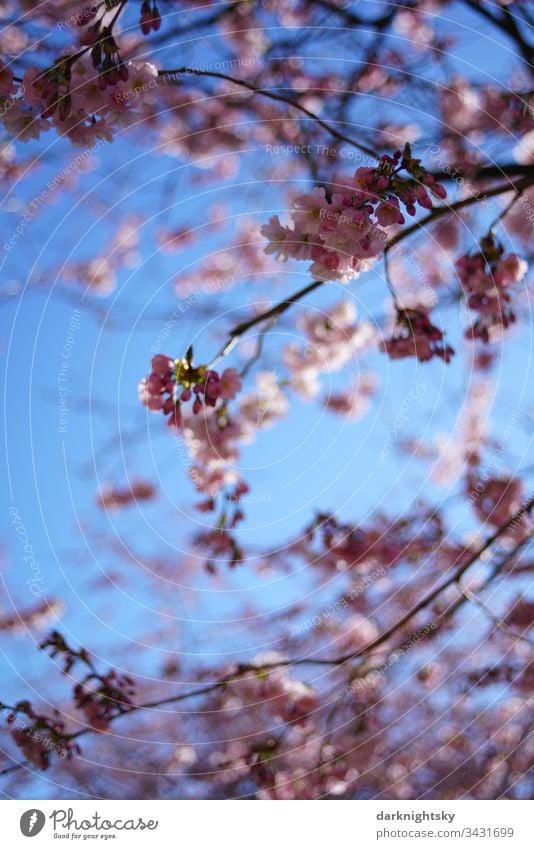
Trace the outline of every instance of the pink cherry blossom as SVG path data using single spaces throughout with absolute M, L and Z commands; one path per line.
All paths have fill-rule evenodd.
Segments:
M 151 364 L 153 373 L 160 376 L 168 376 L 174 366 L 174 359 L 163 354 L 157 354 L 152 359 Z
M 375 375 L 371 372 L 360 375 L 356 385 L 340 392 L 333 392 L 327 395 L 324 399 L 324 404 L 327 409 L 333 412 L 346 416 L 346 418 L 352 421 L 356 421 L 362 418 L 369 409 L 371 400 L 376 392 L 377 386 L 377 381 Z
M 220 397 L 226 400 L 233 400 L 242 388 L 242 379 L 236 369 L 228 368 L 222 372 L 219 383 Z
M 463 255 L 456 261 L 456 269 L 466 296 L 468 305 L 478 316 L 474 324 L 466 332 L 466 336 L 480 339 L 484 342 L 489 342 L 515 322 L 516 318 L 512 305 L 513 286 L 522 280 L 527 270 L 527 264 L 515 254 L 504 254 L 504 247 L 491 235 L 481 241 L 480 250 L 472 254 Z
M 422 362 L 430 360 L 435 356 L 449 363 L 451 356 L 455 353 L 452 347 L 443 343 L 444 333 L 433 325 L 429 318 L 427 309 L 421 306 L 416 309 L 397 309 L 396 313 L 397 317 L 395 330 L 393 336 L 381 342 L 381 348 L 393 360 L 414 356 Z
M 261 230 L 269 242 L 265 252 L 285 261 L 289 258 L 313 260 L 310 271 L 313 276 L 324 281 L 339 280 L 346 283 L 371 267 L 373 263 L 383 252 L 389 237 L 385 228 L 404 223 L 399 203 L 404 204 L 409 214 L 415 214 L 417 204 L 430 209 L 432 205 L 426 186 L 437 198 L 445 198 L 445 191 L 424 168 L 420 160 L 412 158 L 410 146 L 406 144 L 404 152 L 398 151 L 393 156 L 383 155 L 377 167 L 364 167 L 357 169 L 353 181 L 354 188 L 345 194 L 336 193 L 329 199 L 324 187 L 317 187 L 309 194 L 297 195 L 292 210 L 293 229 L 282 225 L 276 215 Z M 405 171 L 408 179 L 400 174 Z

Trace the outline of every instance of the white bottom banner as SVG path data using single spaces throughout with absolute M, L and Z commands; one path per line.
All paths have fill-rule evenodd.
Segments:
M 322 849 L 336 841 L 350 849 L 365 849 L 369 846 L 430 849 L 442 847 L 501 847 L 505 849 L 532 849 L 534 845 L 533 825 L 534 803 L 523 801 L 391 802 L 359 801 L 347 802 L 325 801 L 280 802 L 218 801 L 4 801 L 0 810 L 2 828 L 1 845 L 9 848 L 29 845 L 28 840 L 35 838 L 34 848 L 65 845 L 67 841 L 81 844 L 149 847 L 178 845 L 240 849 L 273 849 L 273 844 L 281 849 L 299 845 L 311 849 Z

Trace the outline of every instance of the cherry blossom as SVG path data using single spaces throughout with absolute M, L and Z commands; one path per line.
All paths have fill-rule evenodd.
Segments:
M 510 536 L 520 539 L 529 537 L 532 526 L 529 516 L 521 512 L 524 496 L 523 483 L 519 480 L 503 476 L 491 478 L 482 482 L 482 486 L 478 486 L 476 475 L 471 475 L 468 479 L 468 487 L 475 495 L 473 502 L 474 511 L 482 522 L 487 522 L 494 527 L 499 527 L 510 520 L 510 525 L 506 532 Z
M 363 320 L 358 320 L 356 307 L 352 301 L 345 299 L 322 312 L 310 312 L 297 319 L 297 327 L 306 335 L 305 347 L 293 342 L 286 345 L 283 351 L 283 360 L 290 372 L 289 384 L 302 398 L 311 399 L 320 392 L 321 385 L 319 375 L 339 371 L 360 354 L 370 349 L 376 341 L 376 334 L 370 322 Z
M 98 497 L 99 504 L 104 508 L 113 510 L 118 509 L 131 503 L 149 501 L 155 497 L 155 487 L 149 481 L 131 481 L 127 487 L 117 487 L 109 485 L 101 487 Z
M 82 711 L 86 719 L 92 728 L 101 731 L 106 730 L 115 716 L 128 710 L 132 705 L 131 697 L 135 692 L 134 681 L 128 676 L 121 676 L 113 670 L 104 675 L 89 675 L 83 683 L 76 684 L 73 691 L 74 703 L 77 708 Z
M 523 279 L 528 267 L 526 262 L 515 254 L 505 254 L 503 246 L 491 235 L 481 241 L 481 251 L 460 257 L 456 264 L 456 269 L 466 296 L 468 307 L 479 315 L 477 319 L 466 334 L 487 343 L 496 338 L 516 320 L 515 312 L 511 306 L 513 287 Z
M 5 402 L 15 426 L 6 429 L 12 499 L 0 604 L 1 648 L 13 672 L 2 693 L 2 791 L 6 797 L 44 797 L 59 786 L 64 797 L 111 798 L 122 798 L 435 800 L 525 798 L 531 793 L 528 739 L 532 686 L 532 468 L 526 459 L 531 412 L 526 399 L 531 282 L 528 272 L 534 222 L 534 136 L 531 32 L 520 4 L 416 0 L 407 5 L 311 0 L 220 3 L 107 0 L 6 1 L 0 5 L 0 172 L 5 193 L 2 301 L 12 320 L 4 352 L 14 399 Z M 75 347 L 66 335 L 65 307 L 84 311 Z M 465 62 L 466 20 L 478 39 Z M 60 414 L 69 407 L 69 428 L 55 426 L 58 393 Z M 48 559 L 40 521 L 58 562 Z
M 220 377 L 216 371 L 203 366 L 194 367 L 192 361 L 192 348 L 184 358 L 176 360 L 158 353 L 152 360 L 152 371 L 148 377 L 141 380 L 138 385 L 138 396 L 141 403 L 153 412 L 162 411 L 169 416 L 168 421 L 169 425 L 180 428 L 182 423 L 182 404 L 192 401 L 192 411 L 196 416 L 203 408 L 215 407 L 219 399 L 223 402 L 233 399 L 241 388 L 241 378 L 235 369 L 225 369 Z
M 428 316 L 428 310 L 422 306 L 417 309 L 397 309 L 395 330 L 392 337 L 382 341 L 381 347 L 392 360 L 414 356 L 422 362 L 430 360 L 435 356 L 442 359 L 447 363 L 454 353 L 452 347 L 443 343 L 444 333 L 433 325 Z
M 396 151 L 393 157 L 383 154 L 377 167 L 363 167 L 356 170 L 350 189 L 345 193 L 335 192 L 330 199 L 323 187 L 316 187 L 312 193 L 297 196 L 291 213 L 293 227 L 281 224 L 277 216 L 272 216 L 262 228 L 262 235 L 270 241 L 265 250 L 279 259 L 311 259 L 310 273 L 316 278 L 327 281 L 338 280 L 346 283 L 370 268 L 374 261 L 382 254 L 389 239 L 387 227 L 403 224 L 405 220 L 401 210 L 402 203 L 410 215 L 416 214 L 416 203 L 427 209 L 433 208 L 429 192 L 442 200 L 446 194 L 444 188 L 426 171 L 419 160 L 412 157 L 410 145 L 406 144 L 404 152 Z M 401 171 L 406 171 L 406 177 L 400 176 Z
M 355 386 L 350 387 L 343 391 L 331 393 L 325 397 L 324 402 L 325 407 L 332 412 L 343 415 L 348 419 L 352 421 L 357 421 L 365 415 L 369 408 L 371 400 L 375 394 L 377 389 L 377 380 L 373 372 L 368 372 L 360 375 Z

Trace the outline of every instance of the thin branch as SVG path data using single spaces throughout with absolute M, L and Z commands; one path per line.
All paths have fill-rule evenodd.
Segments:
M 386 642 L 391 636 L 419 613 L 430 605 L 440 595 L 451 586 L 458 583 L 462 577 L 497 540 L 502 536 L 517 522 L 526 514 L 530 513 L 534 505 L 534 496 L 511 517 L 497 529 L 473 555 L 464 564 L 459 566 L 451 576 L 443 581 L 434 589 L 428 592 L 421 600 L 374 640 L 356 653 L 349 654 L 335 659 L 311 660 L 309 662 L 338 665 L 358 658 Z M 305 659 L 296 663 L 307 662 Z M 456 563 L 461 558 L 457 556 Z
M 528 719 L 518 739 L 516 744 L 508 753 L 502 763 L 505 765 L 505 769 L 504 774 L 494 795 L 495 800 L 501 799 L 513 786 L 509 784 L 510 778 L 513 768 L 513 764 L 514 758 L 518 751 L 523 749 L 523 746 L 528 740 L 531 735 L 533 726 L 532 718 Z M 525 706 L 528 707 L 528 700 Z
M 504 620 L 498 616 L 469 588 L 460 584 L 460 590 L 463 596 L 469 601 L 480 608 L 497 628 L 508 636 L 516 640 L 525 642 L 531 646 L 534 646 L 534 641 L 510 628 Z
M 493 14 L 478 0 L 463 0 L 464 4 L 474 12 L 482 16 L 496 27 L 506 34 L 515 42 L 524 61 L 532 74 L 533 68 L 534 48 L 526 41 L 519 29 L 515 19 L 509 9 L 502 9 L 499 16 Z
M 249 330 L 253 327 L 268 320 L 277 318 L 287 310 L 295 303 L 318 288 L 323 285 L 323 281 L 316 280 L 287 299 L 282 301 L 268 310 L 236 326 L 230 331 L 228 340 L 222 349 L 211 362 L 208 367 L 211 369 L 222 359 L 228 355 L 235 346 L 240 338 Z
M 386 283 L 392 296 L 395 307 L 398 308 L 399 306 L 399 302 L 397 294 L 391 279 L 389 257 L 387 249 L 384 253 L 384 272 Z
M 534 180 L 534 165 L 530 164 L 510 163 L 506 163 L 501 165 L 497 164 L 489 166 L 474 166 L 464 169 L 451 167 L 447 170 L 433 171 L 430 172 L 438 182 L 457 181 L 462 176 L 471 180 L 483 180 L 504 177 L 526 177 L 531 176 Z
M 515 195 L 511 200 L 492 223 L 489 228 L 489 232 L 492 233 L 496 227 L 500 224 L 515 205 L 517 201 L 521 198 L 526 188 L 526 187 L 517 191 Z
M 230 331 L 228 340 L 220 351 L 210 363 L 208 368 L 214 368 L 217 363 L 231 352 L 241 337 L 250 329 L 258 324 L 277 317 L 285 312 L 291 306 L 316 289 L 325 282 L 316 280 L 289 298 L 253 318 L 238 325 Z M 404 239 L 425 226 L 452 212 L 476 203 L 481 199 L 477 196 L 472 196 L 443 207 L 437 207 L 425 218 L 416 222 L 396 235 L 386 244 L 384 258 L 387 265 L 387 252 Z M 516 191 L 515 202 L 528 186 L 534 185 L 534 177 L 529 177 L 514 184 L 502 185 L 488 191 L 484 197 L 496 196 L 511 191 Z M 388 285 L 395 301 L 396 297 L 394 289 L 388 279 Z
M 411 235 L 418 230 L 427 226 L 445 215 L 450 213 L 480 202 L 481 198 L 477 195 L 465 198 L 454 203 L 445 206 L 434 208 L 432 212 L 427 216 L 419 221 L 415 222 L 410 226 L 393 237 L 386 245 L 385 250 L 388 251 L 401 241 Z M 518 194 L 522 193 L 528 187 L 534 185 L 534 177 L 529 177 L 514 183 L 502 185 L 493 188 L 486 192 L 484 197 L 487 198 L 514 191 Z
M 0 771 L 0 776 L 3 776 L 18 770 L 27 766 L 29 765 L 26 763 L 16 763 L 14 765 L 1 770 Z
M 269 90 L 260 88 L 244 80 L 234 78 L 224 73 L 208 71 L 185 67 L 172 70 L 160 70 L 157 75 L 164 78 L 168 77 L 172 78 L 187 75 L 201 76 L 225 80 L 260 95 L 275 101 L 284 103 L 296 109 L 313 120 L 337 140 L 346 142 L 375 159 L 379 158 L 377 153 L 370 148 L 339 132 L 327 122 L 322 119 L 315 113 L 303 106 L 297 101 L 283 95 L 276 94 Z
M 258 338 L 254 355 L 250 358 L 241 371 L 241 378 L 244 380 L 256 363 L 260 360 L 263 350 L 263 346 L 266 334 L 276 321 L 274 316 L 261 331 Z
M 211 684 L 188 692 L 133 706 L 119 713 L 114 719 L 132 714 L 136 712 L 182 702 L 197 697 L 203 696 L 225 687 L 248 673 L 261 674 L 269 670 L 301 665 L 324 665 L 338 667 L 350 661 L 358 659 L 379 647 L 419 613 L 431 604 L 441 593 L 454 584 L 459 584 L 462 577 L 468 570 L 492 545 L 526 514 L 531 512 L 534 505 L 534 498 L 532 498 L 494 532 L 476 552 L 448 578 L 440 583 L 436 588 L 428 593 L 404 615 L 375 639 L 358 651 L 332 659 L 304 657 L 263 664 L 259 666 L 251 664 L 239 664 L 232 675 L 217 680 Z M 91 727 L 87 727 L 71 735 L 66 735 L 66 739 L 72 740 L 94 733 L 105 733 Z M 0 771 L 1 776 L 29 766 L 27 761 L 12 766 Z M 517 548 L 525 544 L 523 540 Z M 463 601 L 468 598 L 464 594 Z
M 128 0 L 121 0 L 118 7 L 116 12 L 111 21 L 108 28 L 112 31 L 120 15 L 127 4 Z

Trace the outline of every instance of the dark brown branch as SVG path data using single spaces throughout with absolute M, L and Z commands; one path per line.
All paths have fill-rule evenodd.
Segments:
M 530 513 L 534 505 L 534 498 L 531 498 L 526 504 L 496 530 L 486 541 L 464 564 L 459 566 L 450 577 L 444 580 L 435 588 L 427 593 L 421 600 L 374 640 L 355 654 L 350 654 L 329 661 L 325 660 L 321 663 L 341 664 L 356 659 L 382 645 L 401 628 L 434 601 L 448 588 L 458 582 L 471 566 L 475 564 L 486 551 L 518 521 L 526 514 Z M 456 562 L 461 558 L 457 557 Z
M 445 215 L 469 206 L 481 201 L 481 197 L 477 194 L 463 199 L 454 203 L 440 207 L 434 208 L 430 214 L 421 220 L 413 223 L 412 225 L 399 233 L 388 242 L 386 246 L 386 252 L 401 241 L 408 237 L 418 230 L 427 226 Z M 498 186 L 486 191 L 483 197 L 487 198 L 513 191 L 519 194 L 529 187 L 534 185 L 534 177 L 529 177 L 516 182 Z
M 462 577 L 479 558 L 515 524 L 532 511 L 534 504 L 533 497 L 490 536 L 481 547 L 474 552 L 465 563 L 458 566 L 452 575 L 442 581 L 399 619 L 375 639 L 358 651 L 335 658 L 320 658 L 304 657 L 269 663 L 258 666 L 251 664 L 240 664 L 233 674 L 217 680 L 211 684 L 188 692 L 133 706 L 116 716 L 127 716 L 139 711 L 156 708 L 169 704 L 174 704 L 211 693 L 225 687 L 246 674 L 259 674 L 272 669 L 303 665 L 324 665 L 336 667 L 360 658 L 387 642 L 395 633 L 399 631 L 419 613 L 425 609 L 452 585 L 459 584 Z M 87 727 L 67 737 L 70 739 L 77 739 L 88 734 L 103 732 Z M 28 764 L 22 763 L 0 771 L 0 776 L 24 767 Z M 456 562 L 462 558 L 458 555 Z
M 515 18 L 509 9 L 503 9 L 498 16 L 489 11 L 480 0 L 463 0 L 464 4 L 475 13 L 483 17 L 496 27 L 506 34 L 516 45 L 524 61 L 531 73 L 533 72 L 534 48 L 525 39 L 523 35 L 520 31 Z
M 268 310 L 236 326 L 230 331 L 228 340 L 224 346 L 214 359 L 209 363 L 209 368 L 213 368 L 221 359 L 228 355 L 235 346 L 238 340 L 253 327 L 268 320 L 277 318 L 281 315 L 294 304 L 321 286 L 324 282 L 316 280 L 287 299 L 282 301 Z
M 281 315 L 291 306 L 322 285 L 324 281 L 315 281 L 297 292 L 292 296 L 264 312 L 247 321 L 241 323 L 230 331 L 228 340 L 222 349 L 210 363 L 208 368 L 214 368 L 217 363 L 231 352 L 240 338 L 252 327 Z M 475 195 L 445 206 L 436 208 L 425 218 L 413 224 L 399 233 L 388 242 L 385 249 L 385 255 L 387 260 L 387 252 L 401 241 L 427 225 L 432 223 L 445 215 L 480 201 L 480 197 Z M 485 193 L 486 198 L 513 191 L 519 196 L 527 187 L 534 184 L 534 175 L 517 182 L 503 185 L 494 188 Z M 388 281 L 392 295 L 396 299 L 395 293 Z
M 277 94 L 269 90 L 260 88 L 244 80 L 237 79 L 223 73 L 200 70 L 184 67 L 173 70 L 159 70 L 158 75 L 163 78 L 170 78 L 188 75 L 201 76 L 225 80 L 269 99 L 286 104 L 296 109 L 314 121 L 329 133 L 332 137 L 345 142 L 353 146 L 377 160 L 378 154 L 370 148 L 341 133 L 313 112 L 291 98 Z
M 460 168 L 452 168 L 446 171 L 444 170 L 431 172 L 438 182 L 454 181 L 461 177 L 471 180 L 481 180 L 505 177 L 532 177 L 534 180 L 534 165 L 514 163 L 507 163 L 502 165 L 496 164 L 491 166 L 471 167 L 464 170 Z

